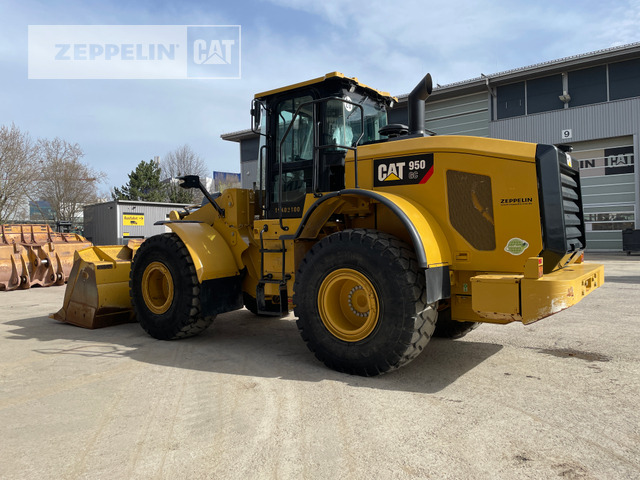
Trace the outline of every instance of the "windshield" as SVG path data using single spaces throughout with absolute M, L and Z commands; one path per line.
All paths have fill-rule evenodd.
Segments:
M 330 142 L 335 145 L 356 146 L 355 144 L 362 132 L 361 117 L 361 110 L 352 103 L 362 106 L 364 117 L 364 134 L 359 143 L 360 145 L 374 142 L 383 139 L 378 131 L 387 124 L 387 117 L 385 105 L 366 96 L 356 93 L 348 93 L 343 97 L 346 102 L 335 100 L 328 100 L 326 108 L 326 121 Z

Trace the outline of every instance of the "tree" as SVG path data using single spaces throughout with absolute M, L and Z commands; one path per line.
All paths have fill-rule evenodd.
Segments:
M 147 162 L 143 160 L 138 165 L 135 170 L 128 174 L 129 181 L 120 188 L 114 187 L 112 194 L 113 200 L 131 200 L 157 202 L 161 202 L 166 200 L 166 187 L 161 181 L 161 169 L 159 163 L 152 159 Z
M 104 180 L 106 176 L 103 172 L 98 172 L 80 161 L 85 154 L 78 144 L 72 144 L 59 138 L 53 140 L 39 139 L 37 145 L 37 157 L 39 161 L 33 192 L 29 195 L 33 201 L 36 197 L 49 203 L 51 207 L 55 221 L 73 221 L 78 217 L 83 205 L 99 201 L 97 185 Z
M 201 177 L 205 177 L 207 173 L 207 169 L 203 160 L 186 144 L 170 152 L 165 155 L 161 163 L 162 174 L 163 178 L 169 179 L 167 188 L 168 200 L 175 203 L 200 203 L 202 199 L 202 193 L 195 189 L 184 189 L 179 186 L 178 182 L 174 180 L 178 177 L 186 175 L 198 175 Z
M 28 134 L 21 131 L 12 123 L 11 126 L 0 126 L 0 224 L 14 218 L 21 208 L 26 208 L 27 200 L 27 193 L 33 189 L 34 174 L 35 152 L 34 144 Z

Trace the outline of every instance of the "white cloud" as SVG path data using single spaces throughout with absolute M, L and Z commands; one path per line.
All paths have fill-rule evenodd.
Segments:
M 14 121 L 34 136 L 60 137 L 81 143 L 87 154 L 86 160 L 109 172 L 111 184 L 121 185 L 137 163 L 186 143 L 206 159 L 211 169 L 239 171 L 238 144 L 222 141 L 219 134 L 249 128 L 249 103 L 254 93 L 313 78 L 336 70 L 393 94 L 408 93 L 427 71 L 432 73 L 435 82 L 444 84 L 554 59 L 640 40 L 640 0 L 604 2 L 593 0 L 560 3 L 548 1 L 500 0 L 482 4 L 468 0 L 437 2 L 410 0 L 394 3 L 375 0 L 367 2 L 280 0 L 215 4 L 190 1 L 161 5 L 152 2 L 123 5 L 112 0 L 86 7 L 82 1 L 25 2 L 2 7 L 4 16 L 0 17 L 0 57 L 5 67 L 0 83 L 1 124 Z M 26 80 L 26 32 L 28 24 L 101 24 L 241 24 L 243 48 L 242 80 L 218 81 L 124 81 L 35 82 Z
M 425 70 L 430 70 L 439 83 L 449 83 L 475 77 L 482 73 L 492 73 L 619 44 L 630 43 L 640 39 L 640 2 L 636 0 L 620 2 L 605 2 L 589 1 L 560 4 L 556 2 L 499 1 L 483 4 L 468 0 L 456 0 L 445 2 L 426 2 L 418 0 L 406 0 L 397 6 L 380 0 L 365 2 L 344 2 L 340 1 L 308 2 L 304 0 L 271 0 L 274 5 L 306 11 L 320 17 L 329 23 L 327 39 L 335 48 L 351 52 L 354 64 L 391 81 L 393 92 L 407 91 L 400 80 L 407 76 L 418 79 Z

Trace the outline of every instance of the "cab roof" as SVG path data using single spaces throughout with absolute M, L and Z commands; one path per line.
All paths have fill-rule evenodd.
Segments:
M 347 77 L 343 74 L 339 72 L 331 72 L 323 76 L 302 82 L 279 88 L 255 94 L 255 98 L 257 99 L 304 87 L 323 82 L 332 78 L 340 78 L 351 82 L 355 85 L 374 93 L 391 101 L 397 102 L 396 98 L 391 96 L 388 92 L 383 92 L 368 86 L 358 81 L 357 77 Z

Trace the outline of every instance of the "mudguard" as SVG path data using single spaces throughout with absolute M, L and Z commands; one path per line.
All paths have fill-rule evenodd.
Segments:
M 379 201 L 389 207 L 400 219 L 408 230 L 412 238 L 420 266 L 426 268 L 451 264 L 451 255 L 447 239 L 434 217 L 423 207 L 413 200 L 398 195 L 379 192 L 370 192 L 383 198 Z M 420 250 L 424 251 L 424 261 L 421 254 Z
M 436 220 L 423 206 L 411 199 L 399 195 L 363 189 L 346 189 L 341 191 L 324 195 L 308 208 L 296 234 L 296 238 L 314 238 L 326 220 L 350 197 L 365 197 L 376 201 L 385 206 L 397 216 L 404 226 L 412 241 L 420 268 L 424 269 L 427 281 L 427 301 L 431 303 L 441 299 L 450 298 L 450 289 L 449 266 L 451 262 L 451 253 L 447 239 Z
M 229 277 L 240 275 L 240 271 L 243 267 L 236 258 L 232 249 L 228 242 L 216 228 L 206 223 L 189 221 L 165 222 L 166 226 L 179 236 L 186 246 L 194 263 L 198 280 L 201 284 L 207 280 Z M 241 251 L 247 247 L 241 245 L 236 247 Z

